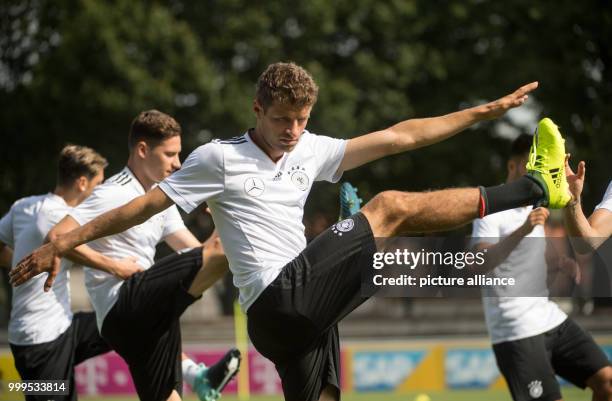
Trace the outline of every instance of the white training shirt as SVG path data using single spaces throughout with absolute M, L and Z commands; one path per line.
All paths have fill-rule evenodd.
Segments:
M 524 293 L 532 294 L 536 292 L 543 292 L 541 297 L 517 297 L 498 296 L 494 289 L 483 289 L 483 304 L 486 322 L 491 340 L 493 344 L 521 339 L 541 334 L 561 324 L 568 317 L 556 304 L 548 299 L 547 279 L 547 269 L 545 255 L 544 227 L 538 224 L 528 236 L 524 238 L 502 263 L 488 274 L 499 277 L 514 277 Z M 511 234 L 525 222 L 533 207 L 529 206 L 499 212 L 474 221 L 472 235 L 474 243 L 478 243 L 480 238 L 484 242 L 495 243 Z M 529 289 L 525 288 L 525 283 L 531 285 Z M 533 238 L 543 238 L 538 240 Z
M 227 140 L 217 140 L 199 147 L 189 155 L 182 168 L 160 183 L 159 187 L 178 205 L 188 213 L 205 201 L 210 208 L 234 277 L 234 284 L 240 289 L 240 304 L 245 311 L 278 275 L 284 265 L 296 257 L 307 246 L 302 222 L 304 205 L 314 181 L 323 180 L 337 182 L 341 175 L 338 169 L 344 155 L 346 141 L 317 135 L 304 131 L 296 147 L 275 163 L 252 141 L 248 132 L 242 136 Z
M 62 259 L 61 269 L 55 279 L 54 284 L 49 292 L 44 292 L 43 287 L 48 275 L 43 273 L 13 289 L 12 307 L 8 331 L 10 343 L 16 345 L 32 345 L 53 341 L 68 329 L 72 320 L 70 301 L 69 274 L 69 261 Z M 51 228 L 55 225 L 66 215 L 70 208 L 60 196 L 48 192 L 48 194 L 23 198 L 14 203 L 9 211 L 0 221 L 0 241 L 13 249 L 12 267 L 43 244 L 44 239 Z
M 600 209 L 606 209 L 612 212 L 612 182 L 611 180 L 607 189 L 601 202 L 596 206 L 595 210 Z
M 98 239 L 87 244 L 93 249 L 108 257 L 115 259 L 122 259 L 128 257 L 136 257 L 138 264 L 146 270 L 153 264 L 157 244 L 168 235 L 186 228 L 176 206 L 155 215 L 145 222 L 118 234 Z M 146 192 L 129 168 L 125 167 L 121 172 L 111 177 L 102 184 L 95 188 L 93 192 L 88 198 L 69 213 L 82 226 L 105 212 L 121 206 Z M 101 330 L 104 318 L 115 303 L 118 297 L 118 293 L 123 281 L 111 274 L 92 268 L 85 268 L 85 283 L 90 299 L 95 310 L 99 330 Z

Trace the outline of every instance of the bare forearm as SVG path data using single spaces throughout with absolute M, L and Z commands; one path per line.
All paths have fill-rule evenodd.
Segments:
M 593 235 L 593 231 L 587 219 L 582 210 L 581 204 L 579 201 L 574 204 L 569 206 L 564 209 L 566 227 L 570 236 L 583 237 L 588 237 Z
M 167 236 L 164 240 L 167 244 L 171 248 L 175 251 L 177 251 L 188 248 L 195 248 L 203 245 L 202 243 L 196 239 L 194 235 L 187 229 L 183 229 Z
M 86 224 L 76 229 L 58 237 L 54 242 L 60 253 L 63 254 L 79 245 L 107 236 L 119 233 L 143 222 L 148 218 L 145 214 L 137 198 L 125 205 L 105 213 Z
M 55 246 L 62 255 L 71 249 L 93 240 L 122 232 L 134 226 L 144 222 L 155 214 L 158 213 L 172 204 L 164 194 L 151 197 L 151 193 L 154 191 L 162 192 L 157 188 L 148 193 L 135 199 L 128 203 L 118 208 L 109 211 L 97 217 L 88 223 L 63 235 L 58 236 L 53 242 Z
M 527 99 L 529 93 L 538 87 L 537 81 L 523 86 L 514 92 L 499 99 L 489 103 L 438 117 L 407 120 L 394 125 L 386 129 L 359 136 L 348 141 L 343 159 L 337 171 L 346 171 L 383 157 L 436 143 L 455 135 L 466 128 L 480 121 L 498 118 L 505 114 L 510 109 L 521 106 Z
M 588 253 L 598 248 L 605 240 L 604 236 L 594 228 L 591 225 L 589 221 L 583 212 L 580 200 L 564 209 L 565 220 L 566 228 L 572 244 L 579 253 Z
M 82 245 L 68 251 L 64 256 L 71 261 L 80 265 L 90 267 L 110 273 L 114 274 L 117 265 L 116 261 L 92 249 L 86 245 Z M 67 215 L 57 224 L 50 230 L 47 236 L 47 240 L 55 242 L 62 235 L 64 235 L 80 227 L 78 222 L 71 216 Z
M 73 262 L 80 265 L 93 268 L 113 274 L 115 273 L 116 265 L 116 261 L 90 248 L 86 245 L 81 245 L 67 252 L 64 256 Z
M 360 166 L 364 164 L 390 155 L 404 152 L 413 149 L 426 146 L 441 141 L 454 135 L 473 124 L 481 120 L 479 108 L 473 108 L 438 117 L 406 120 L 396 124 L 386 129 L 348 140 L 344 158 L 338 170 L 346 171 Z
M 398 153 L 413 149 L 430 145 L 444 140 L 453 136 L 476 123 L 484 119 L 483 108 L 487 105 L 470 108 L 442 116 L 429 118 L 407 120 L 399 123 L 389 128 L 389 131 L 393 133 L 397 141 L 398 145 L 393 148 L 394 153 Z
M 528 233 L 523 225 L 509 235 L 498 242 L 499 243 L 475 247 L 480 250 L 485 250 L 486 248 L 487 253 L 484 264 L 478 268 L 480 273 L 486 273 L 494 269 L 504 261 Z

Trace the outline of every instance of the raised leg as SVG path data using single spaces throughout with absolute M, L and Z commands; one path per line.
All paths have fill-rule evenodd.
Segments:
M 391 191 L 382 192 L 377 195 L 361 209 L 369 222 L 375 237 L 389 237 L 403 234 L 446 231 L 469 223 L 479 216 L 480 191 L 476 188 L 460 188 L 418 193 Z

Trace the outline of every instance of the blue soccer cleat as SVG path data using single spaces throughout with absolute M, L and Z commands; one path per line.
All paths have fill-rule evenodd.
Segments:
M 341 183 L 340 192 L 340 213 L 339 220 L 343 220 L 356 213 L 360 210 L 361 205 L 363 201 L 358 197 L 357 193 L 358 189 L 347 182 Z
M 223 390 L 229 382 L 238 372 L 241 360 L 240 352 L 234 348 L 228 351 L 223 358 L 207 369 L 203 364 L 201 369 L 198 373 L 192 390 L 197 394 L 200 401 L 215 401 L 219 399 Z

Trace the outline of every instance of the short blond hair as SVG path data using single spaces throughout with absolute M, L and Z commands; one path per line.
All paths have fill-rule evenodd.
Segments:
M 93 149 L 88 147 L 70 144 L 68 144 L 60 152 L 58 163 L 58 175 L 57 177 L 58 185 L 63 186 L 70 185 L 77 179 L 82 176 L 92 179 L 94 177 L 108 166 L 107 160 Z
M 303 68 L 293 62 L 285 63 L 280 62 L 269 65 L 259 78 L 256 87 L 256 99 L 264 109 L 275 103 L 293 106 L 300 108 L 307 106 L 312 106 L 316 103 L 318 94 L 318 87 L 309 73 Z

